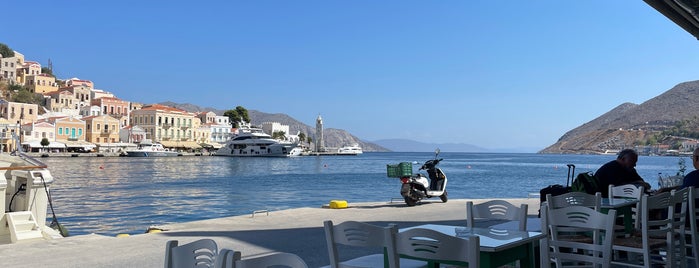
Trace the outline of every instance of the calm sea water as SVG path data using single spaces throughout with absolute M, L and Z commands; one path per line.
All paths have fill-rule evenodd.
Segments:
M 277 210 L 300 207 L 318 207 L 334 199 L 343 199 L 349 202 L 388 201 L 395 197 L 400 198 L 398 179 L 386 177 L 386 165 L 402 162 L 417 162 L 415 172 L 424 161 L 434 157 L 433 153 L 367 153 L 357 156 L 315 156 L 288 158 L 183 157 L 167 158 L 85 157 L 71 158 L 51 157 L 42 159 L 49 167 L 56 180 L 51 187 L 54 206 L 58 219 L 74 235 L 94 233 L 109 235 L 121 233 L 143 233 L 149 226 L 246 214 L 256 210 Z M 560 155 L 481 153 L 442 153 L 440 166 L 450 179 L 447 188 L 450 198 L 522 198 L 551 184 L 565 184 L 568 162 L 577 165 L 576 172 L 593 171 L 606 162 L 615 159 L 614 155 Z M 651 185 L 657 186 L 658 172 L 668 175 L 678 172 L 678 157 L 641 156 L 637 168 L 639 172 Z M 692 170 L 691 161 L 686 161 L 689 165 L 687 172 Z

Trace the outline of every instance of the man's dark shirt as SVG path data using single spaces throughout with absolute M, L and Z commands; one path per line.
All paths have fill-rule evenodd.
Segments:
M 694 170 L 686 175 L 684 178 L 682 188 L 689 187 L 699 187 L 699 170 Z
M 601 166 L 596 172 L 595 175 L 598 179 L 601 185 L 601 192 L 603 197 L 608 197 L 608 190 L 609 185 L 614 185 L 616 186 L 633 183 L 639 181 L 644 181 L 640 176 L 635 169 L 628 169 L 623 166 L 615 160 L 613 160 Z M 648 189 L 644 189 L 647 191 Z

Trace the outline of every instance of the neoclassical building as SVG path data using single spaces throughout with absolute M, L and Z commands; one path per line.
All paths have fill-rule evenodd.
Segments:
M 167 106 L 156 104 L 142 106 L 142 108 L 131 112 L 130 121 L 131 126 L 140 126 L 154 142 L 160 142 L 166 147 L 196 148 L 200 147 L 195 141 L 194 132 L 201 125 L 201 121 L 197 118 L 195 114 L 179 109 Z

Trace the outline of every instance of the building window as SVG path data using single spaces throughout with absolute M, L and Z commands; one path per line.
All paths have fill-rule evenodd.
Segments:
M 62 128 L 58 128 L 58 135 L 62 135 L 63 133 L 63 129 Z

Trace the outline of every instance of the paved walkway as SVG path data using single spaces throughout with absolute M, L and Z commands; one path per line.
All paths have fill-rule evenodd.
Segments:
M 328 259 L 323 226 L 323 220 L 332 220 L 338 222 L 353 220 L 367 222 L 379 225 L 396 224 L 401 228 L 427 223 L 465 225 L 465 199 L 453 200 L 442 204 L 438 199 L 428 201 L 414 207 L 408 207 L 402 202 L 393 202 L 350 203 L 348 209 L 308 208 L 302 208 L 259 213 L 254 216 L 247 215 L 159 226 L 167 231 L 157 233 L 143 234 L 120 238 L 97 235 L 84 235 L 48 241 L 30 241 L 0 246 L 0 266 L 5 267 L 163 267 L 164 263 L 165 244 L 169 240 L 179 240 L 181 244 L 204 238 L 212 238 L 223 248 L 227 248 L 242 252 L 244 257 L 276 251 L 290 252 L 299 255 L 312 267 L 328 265 Z M 515 204 L 528 203 L 530 215 L 536 215 L 539 204 L 538 197 L 527 199 L 507 199 Z M 343 257 L 364 255 L 364 252 L 358 251 L 343 252 Z M 472 200 L 477 204 L 488 200 Z

